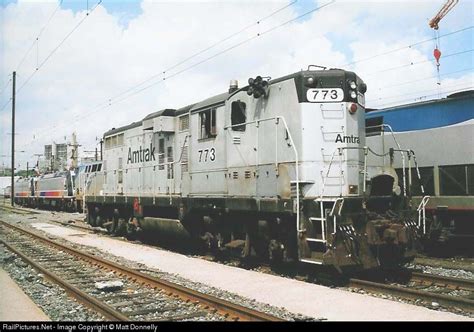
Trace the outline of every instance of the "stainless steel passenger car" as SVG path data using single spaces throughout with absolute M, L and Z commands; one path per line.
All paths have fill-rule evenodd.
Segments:
M 369 111 L 366 116 L 367 126 L 367 145 L 380 153 L 387 152 L 391 149 L 398 149 L 397 145 L 408 146 L 417 153 L 404 156 L 406 165 L 414 166 L 414 156 L 416 156 L 419 169 L 419 177 L 416 169 L 412 168 L 411 174 L 407 174 L 405 186 L 402 181 L 402 159 L 394 160 L 392 164 L 400 178 L 399 184 L 401 189 L 406 188 L 407 194 L 413 196 L 413 202 L 418 206 L 424 205 L 430 222 L 419 226 L 426 237 L 428 246 L 449 249 L 455 249 L 457 253 L 474 254 L 474 152 L 473 146 L 474 138 L 474 91 L 470 90 L 451 94 L 445 98 L 402 105 Z M 390 164 L 387 155 L 386 164 Z

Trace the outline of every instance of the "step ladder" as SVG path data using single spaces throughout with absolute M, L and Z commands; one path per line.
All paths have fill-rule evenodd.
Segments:
M 302 262 L 320 265 L 323 263 L 323 254 L 326 252 L 328 243 L 328 234 L 336 234 L 337 225 L 337 221 L 340 217 L 344 202 L 344 198 L 341 197 L 337 198 L 321 197 L 315 200 L 315 201 L 319 203 L 320 211 L 320 217 L 310 217 L 310 221 L 313 225 L 318 223 L 321 227 L 321 238 L 315 237 L 311 237 L 305 238 L 311 251 L 311 257 L 301 259 Z M 332 220 L 332 228 L 329 230 L 328 219 Z M 316 244 L 321 244 L 318 246 L 314 245 Z M 320 235 L 317 233 L 313 235 Z

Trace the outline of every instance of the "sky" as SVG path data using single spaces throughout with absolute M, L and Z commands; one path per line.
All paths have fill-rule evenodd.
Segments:
M 1 0 L 0 5 L 0 163 L 10 164 L 11 146 L 11 80 L 13 71 L 17 72 L 16 123 L 16 149 L 17 167 L 23 169 L 37 160 L 34 154 L 43 153 L 44 145 L 69 141 L 72 133 L 76 132 L 82 150 L 94 150 L 105 131 L 143 119 L 148 114 L 164 108 L 178 108 L 226 91 L 230 80 L 237 79 L 242 87 L 249 78 L 258 75 L 278 77 L 304 69 L 311 64 L 354 70 L 369 86 L 366 95 L 367 107 L 377 108 L 443 97 L 453 92 L 474 88 L 474 1 L 461 0 L 440 23 L 438 47 L 441 51 L 439 81 L 433 53 L 436 44 L 434 31 L 428 27 L 428 20 L 438 12 L 445 0 L 409 1 L 316 1 L 310 0 L 288 1 L 144 1 L 116 0 L 11 1 Z

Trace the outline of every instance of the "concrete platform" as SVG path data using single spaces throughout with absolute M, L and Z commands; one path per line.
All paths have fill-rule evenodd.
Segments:
M 31 223 L 33 227 L 75 243 L 97 248 L 102 251 L 167 272 L 176 274 L 188 279 L 232 292 L 248 298 L 275 306 L 283 307 L 292 312 L 306 315 L 317 318 L 325 318 L 331 321 L 463 321 L 474 321 L 467 317 L 445 312 L 437 311 L 422 307 L 326 287 L 290 279 L 232 267 L 147 246 L 125 242 L 105 236 L 83 232 L 76 230 L 46 223 Z
M 0 321 L 48 321 L 50 320 L 42 310 L 31 300 L 8 274 L 7 272 L 0 268 Z

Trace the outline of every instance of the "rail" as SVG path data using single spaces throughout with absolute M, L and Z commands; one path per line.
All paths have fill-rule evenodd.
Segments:
M 124 276 L 148 286 L 161 289 L 185 300 L 189 300 L 195 302 L 199 302 L 201 305 L 216 309 L 216 311 L 230 319 L 234 318 L 238 320 L 247 321 L 284 321 L 277 317 L 261 312 L 206 294 L 150 275 L 88 253 L 72 247 L 68 245 L 60 243 L 26 229 L 13 225 L 0 219 L 0 225 L 4 226 L 13 230 L 27 235 L 48 245 L 73 255 L 85 261 L 109 270 L 114 271 L 120 275 Z
M 365 280 L 351 278 L 349 281 L 349 287 L 359 288 L 368 291 L 377 293 L 388 294 L 408 299 L 419 300 L 424 300 L 430 303 L 433 301 L 446 306 L 453 306 L 457 308 L 462 308 L 470 312 L 474 312 L 474 300 L 467 298 L 457 296 L 453 296 L 415 289 L 408 287 L 388 284 Z M 446 283 L 447 286 L 449 283 Z

